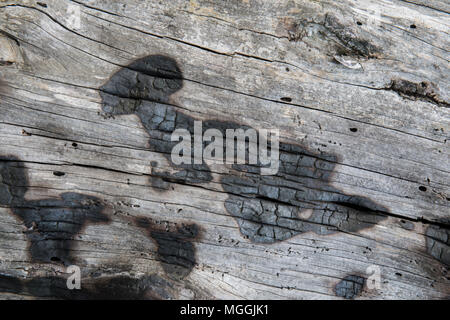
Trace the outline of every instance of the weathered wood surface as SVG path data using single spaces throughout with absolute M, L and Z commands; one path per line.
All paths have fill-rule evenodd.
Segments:
M 223 1 L 55 1 L 0 1 L 0 167 L 2 175 L 0 213 L 0 298 L 205 298 L 331 299 L 344 297 L 360 299 L 444 299 L 450 297 L 449 264 L 449 122 L 449 5 L 447 1 L 265 1 L 261 0 Z M 279 129 L 282 143 L 302 149 L 287 151 L 284 174 L 269 181 L 227 166 L 206 167 L 207 179 L 190 167 L 193 179 L 177 176 L 173 167 L 146 119 L 134 106 L 155 106 L 177 114 L 175 125 L 194 119 L 216 120 L 215 124 Z M 155 104 L 153 96 L 134 83 L 124 94 L 114 85 L 123 69 L 155 90 L 157 78 L 131 64 L 139 59 L 160 54 L 177 64 L 181 86 Z M 66 265 L 77 264 L 82 270 L 82 290 L 76 292 L 65 289 Z M 258 220 L 234 208 L 242 204 L 262 207 L 269 215 Z M 369 289 L 367 267 L 381 269 L 381 288 Z M 303 197 L 284 198 L 280 195 L 288 189 L 303 193 Z M 292 156 L 301 172 L 291 173 L 286 167 Z M 248 183 L 259 190 L 244 193 L 242 185 Z M 281 209 L 291 212 L 283 225 Z M 277 190 L 275 196 L 266 191 L 269 185 Z M 80 25 L 72 17 L 79 9 Z

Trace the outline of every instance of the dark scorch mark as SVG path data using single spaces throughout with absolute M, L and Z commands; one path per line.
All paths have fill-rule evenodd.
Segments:
M 441 98 L 439 94 L 439 90 L 434 83 L 427 81 L 423 81 L 418 83 L 403 79 L 393 79 L 389 88 L 388 89 L 395 91 L 403 97 L 414 100 L 419 99 L 431 102 L 437 104 L 441 106 L 450 107 L 449 103 L 445 101 Z
M 186 129 L 193 133 L 194 119 L 179 112 L 171 105 L 168 97 L 183 87 L 182 73 L 174 60 L 163 56 L 155 55 L 138 60 L 114 74 L 108 82 L 100 88 L 100 94 L 102 98 L 102 110 L 109 115 L 137 114 L 149 136 L 149 150 L 161 153 L 170 161 L 170 154 L 173 148 L 178 142 L 171 142 L 171 133 L 176 129 Z M 172 179 L 182 180 L 188 183 L 202 183 L 212 179 L 209 169 L 205 164 L 193 165 L 183 164 L 175 167 L 181 170 Z M 171 179 L 170 174 L 162 172 L 159 179 L 152 179 L 152 183 L 157 189 L 169 187 L 167 183 L 163 178 Z M 154 176 L 159 174 L 153 171 Z
M 35 200 L 26 200 L 25 197 L 29 184 L 23 163 L 13 156 L 0 156 L 0 205 L 10 208 L 11 212 L 23 222 L 26 229 L 24 232 L 29 242 L 29 249 L 32 261 L 41 262 L 61 262 L 65 264 L 71 264 L 76 260 L 72 255 L 72 248 L 77 234 L 81 233 L 88 223 L 109 222 L 108 217 L 102 213 L 103 206 L 99 198 L 77 193 L 69 192 L 61 194 L 59 199 L 55 198 Z
M 278 174 L 271 176 L 262 176 L 260 165 L 233 165 L 229 173 L 221 176 L 220 181 L 223 188 L 229 195 L 225 203 L 225 207 L 229 214 L 235 218 L 243 235 L 252 241 L 262 243 L 271 243 L 288 239 L 301 233 L 310 231 L 323 235 L 334 233 L 339 231 L 356 232 L 373 226 L 386 218 L 380 213 L 388 210 L 364 197 L 347 195 L 330 185 L 330 177 L 338 160 L 336 155 L 322 153 L 318 154 L 296 144 L 280 143 L 280 164 Z M 164 56 L 156 55 L 143 58 L 116 72 L 100 90 L 103 111 L 110 115 L 136 114 L 149 135 L 149 145 L 151 150 L 163 154 L 177 171 L 172 173 L 161 170 L 153 162 L 151 184 L 157 190 L 167 190 L 171 182 L 187 185 L 212 182 L 211 170 L 206 163 L 175 165 L 170 161 L 170 154 L 173 148 L 178 142 L 171 142 L 171 134 L 176 129 L 187 129 L 193 137 L 194 118 L 183 113 L 169 100 L 171 95 L 182 88 L 183 75 L 175 60 Z M 225 130 L 241 128 L 245 130 L 251 127 L 228 121 L 205 120 L 202 127 L 203 133 L 210 128 L 218 129 L 225 137 Z M 352 46 L 364 45 L 356 42 Z M 370 55 L 370 51 L 363 54 Z
M 450 231 L 449 222 L 447 219 L 446 221 L 442 221 L 442 225 L 430 225 L 426 230 L 426 242 L 427 252 L 436 259 L 442 263 L 448 268 L 450 265 Z
M 175 279 L 182 279 L 189 275 L 196 264 L 196 251 L 193 242 L 199 235 L 199 227 L 195 224 L 183 224 L 175 229 L 171 228 L 164 228 L 157 225 L 148 219 L 144 218 L 137 218 L 135 222 L 137 226 L 146 230 L 147 234 L 156 242 L 158 248 L 157 251 L 158 259 L 162 262 L 162 266 L 167 275 Z
M 346 299 L 353 299 L 360 294 L 364 286 L 365 280 L 366 279 L 357 275 L 348 275 L 335 286 L 335 294 L 340 297 L 342 297 Z
M 105 277 L 94 279 L 82 279 L 82 284 L 81 289 L 69 290 L 66 283 L 67 279 L 63 277 L 50 276 L 46 277 L 38 277 L 30 279 L 23 279 L 0 274 L 0 292 L 5 292 L 17 294 L 27 294 L 35 297 L 65 299 L 76 300 L 123 300 L 162 299 L 166 300 L 175 298 L 173 291 L 173 284 L 165 279 L 155 274 L 135 278 L 128 276 L 123 276 Z

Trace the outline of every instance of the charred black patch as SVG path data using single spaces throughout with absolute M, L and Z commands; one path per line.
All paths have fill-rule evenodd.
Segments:
M 449 221 L 444 221 L 439 225 L 430 225 L 427 229 L 425 234 L 426 238 L 426 242 L 427 252 L 436 259 L 448 267 L 450 266 L 450 225 Z
M 224 190 L 229 196 L 225 203 L 225 207 L 229 214 L 235 218 L 243 235 L 254 242 L 271 243 L 284 240 L 304 232 L 313 232 L 324 235 L 341 231 L 356 232 L 373 226 L 385 218 L 379 211 L 386 213 L 387 209 L 363 197 L 346 195 L 329 184 L 330 177 L 338 160 L 336 155 L 312 152 L 296 144 L 280 143 L 279 173 L 272 176 L 261 176 L 261 165 L 240 164 L 232 166 L 229 174 L 221 176 L 220 181 Z M 176 106 L 171 104 L 169 96 L 182 88 L 182 71 L 173 59 L 161 56 L 148 56 L 115 73 L 107 83 L 100 88 L 103 112 L 113 115 L 133 113 L 137 115 L 150 137 L 149 145 L 151 150 L 162 154 L 171 162 L 170 154 L 173 148 L 178 142 L 171 142 L 171 134 L 177 129 L 185 129 L 193 135 L 195 118 L 185 114 Z M 151 184 L 155 190 L 167 190 L 172 182 L 184 185 L 208 183 L 212 180 L 211 170 L 206 163 L 196 164 L 170 165 L 179 170 L 173 173 L 164 171 L 153 164 Z M 217 129 L 225 136 L 226 129 L 250 129 L 251 127 L 230 121 L 206 120 L 202 122 L 202 133 L 209 129 Z M 164 233 L 153 231 L 155 240 L 168 248 L 170 242 Z M 170 254 L 163 254 L 167 249 L 161 249 L 161 255 L 169 259 Z M 353 38 L 353 46 L 364 46 Z M 371 46 L 365 45 L 365 50 L 372 50 Z M 174 242 L 179 242 L 179 236 L 175 236 Z
M 146 230 L 148 234 L 156 243 L 158 247 L 157 251 L 158 259 L 162 262 L 162 266 L 164 270 L 171 278 L 182 279 L 189 275 L 196 264 L 196 251 L 193 242 L 199 235 L 199 227 L 195 224 L 184 224 L 175 228 L 161 228 L 148 219 L 142 218 L 136 218 L 136 225 Z
M 23 281 L 17 278 L 4 275 L 0 274 L 0 292 L 6 292 L 13 293 L 17 294 L 22 292 L 23 290 Z
M 47 277 L 40 277 L 29 279 L 22 279 L 4 275 L 0 275 L 0 292 L 6 292 L 18 294 L 28 294 L 37 297 L 77 300 L 84 300 L 88 299 L 95 300 L 113 300 L 174 299 L 172 291 L 173 286 L 172 283 L 154 274 L 137 278 L 126 276 L 105 277 L 93 279 L 87 279 L 82 281 L 81 289 L 68 290 L 66 282 L 68 280 L 64 277 L 51 276 Z
M 91 289 L 86 292 L 86 298 L 91 299 L 113 300 L 160 299 L 169 299 L 174 298 L 168 290 L 172 286 L 170 282 L 156 275 L 151 275 L 138 278 L 134 278 L 126 276 L 119 276 L 107 278 L 102 278 L 93 282 L 91 286 Z
M 427 81 L 423 81 L 418 83 L 403 79 L 393 79 L 389 88 L 388 89 L 395 91 L 403 97 L 416 100 L 416 99 L 420 99 L 435 103 L 444 106 L 449 107 L 448 103 L 440 98 L 439 91 L 435 84 L 431 82 Z
M 26 200 L 25 196 L 29 184 L 23 164 L 20 160 L 12 156 L 0 157 L 0 204 L 9 207 L 12 213 L 24 223 L 25 228 L 24 232 L 29 242 L 30 255 L 33 261 L 46 262 L 54 262 L 70 264 L 76 261 L 71 252 L 75 236 L 80 233 L 88 223 L 103 223 L 109 221 L 108 217 L 102 213 L 103 205 L 99 198 L 77 193 L 69 192 L 61 194 L 59 199 Z
M 114 115 L 135 113 L 143 116 L 147 115 L 149 119 L 154 115 L 160 117 L 148 123 L 142 123 L 157 127 L 164 126 L 164 120 L 173 123 L 170 112 L 165 119 L 163 114 L 159 114 L 158 111 L 152 110 L 154 105 L 140 106 L 143 102 L 169 104 L 169 96 L 182 88 L 182 73 L 174 59 L 163 56 L 155 55 L 143 58 L 136 61 L 131 64 L 126 68 L 119 70 L 105 85 L 100 88 L 100 92 L 103 102 L 103 111 Z
M 366 279 L 357 275 L 348 275 L 335 286 L 335 292 L 336 296 L 342 297 L 346 299 L 353 299 L 360 294 L 364 286 L 365 280 Z
M 100 94 L 103 102 L 102 107 L 103 111 L 110 115 L 137 114 L 150 137 L 149 144 L 150 150 L 161 153 L 170 161 L 170 152 L 178 142 L 172 142 L 170 138 L 172 132 L 176 129 L 188 129 L 192 134 L 194 126 L 194 119 L 179 112 L 174 106 L 170 105 L 169 96 L 182 88 L 182 72 L 174 60 L 165 56 L 155 55 L 138 60 L 127 67 L 118 71 L 105 85 L 100 88 Z M 204 164 L 192 165 L 184 164 L 176 167 L 181 170 L 174 176 L 164 172 L 153 172 L 155 177 L 152 181 L 152 185 L 157 189 L 167 189 L 169 181 L 182 181 L 186 183 L 199 183 L 211 181 L 212 177 L 208 167 Z
M 224 176 L 221 180 L 224 190 L 230 194 L 225 203 L 226 210 L 237 220 L 241 233 L 252 241 L 262 243 L 271 243 L 288 239 L 296 235 L 306 232 L 312 232 L 322 235 L 327 235 L 341 231 L 350 232 L 357 232 L 363 229 L 372 227 L 387 217 L 377 211 L 387 211 L 387 209 L 363 197 L 345 195 L 327 183 L 334 168 L 336 160 L 333 156 L 328 155 L 321 159 L 298 146 L 280 143 L 280 167 L 278 173 L 272 176 L 261 176 L 258 168 L 242 165 L 233 167 L 237 170 L 232 175 Z

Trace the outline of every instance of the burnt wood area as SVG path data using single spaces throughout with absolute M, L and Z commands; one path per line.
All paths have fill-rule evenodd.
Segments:
M 2 0 L 0 4 L 0 299 L 450 299 L 450 164 L 449 160 L 450 104 L 450 4 L 444 0 L 336 1 L 292 0 L 172 1 Z M 171 153 L 178 142 L 170 138 L 178 128 L 193 133 L 195 123 L 202 121 L 202 134 L 211 128 L 224 135 L 227 129 L 279 129 L 279 168 L 275 175 L 263 174 L 263 164 L 222 164 L 203 159 L 200 163 L 173 164 Z M 81 269 L 81 289 L 68 289 L 67 282 L 72 264 Z

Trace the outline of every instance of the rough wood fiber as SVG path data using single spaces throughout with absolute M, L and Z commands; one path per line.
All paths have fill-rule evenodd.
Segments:
M 450 129 L 449 104 L 449 6 L 447 1 L 291 1 L 236 0 L 230 1 L 23 1 L 0 1 L 0 297 L 9 299 L 50 298 L 144 298 L 391 299 L 444 299 L 450 297 L 449 264 L 450 176 L 448 135 Z M 258 167 L 209 165 L 177 167 L 170 163 L 168 134 L 180 127 L 190 128 L 194 120 L 203 120 L 205 128 L 276 128 L 280 130 L 280 173 L 272 177 L 261 176 Z M 66 289 L 66 266 L 74 263 L 82 269 L 82 291 Z M 379 267 L 382 286 L 370 290 L 368 268 Z M 80 25 L 74 24 L 73 12 L 80 12 Z

